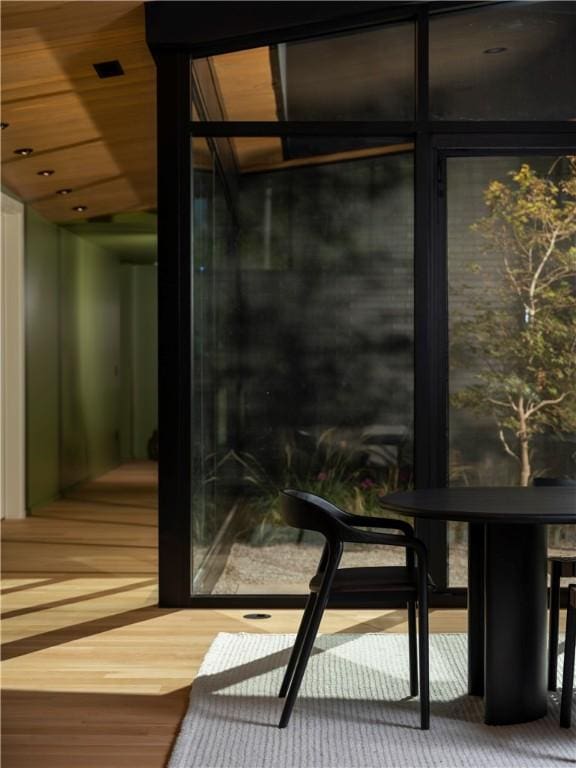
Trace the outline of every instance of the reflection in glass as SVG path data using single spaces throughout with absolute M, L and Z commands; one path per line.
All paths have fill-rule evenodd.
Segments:
M 534 476 L 569 477 L 576 476 L 576 250 L 576 161 L 568 157 L 479 157 L 448 159 L 448 253 L 451 357 L 450 395 L 450 482 L 454 485 L 502 486 L 531 484 Z M 450 563 L 452 584 L 461 584 L 465 575 L 461 557 L 466 551 L 462 525 L 450 525 Z M 576 544 L 572 527 L 550 526 L 549 543 L 551 550 L 569 552 Z
M 549 2 L 498 3 L 477 8 L 432 16 L 430 23 L 430 106 L 432 119 L 452 120 L 576 120 L 576 90 L 569 83 L 571 77 L 566 74 L 576 72 L 576 5 L 571 2 Z
M 356 32 L 235 52 L 193 62 L 192 69 L 196 90 L 196 101 L 203 105 L 200 118 L 237 121 L 376 120 L 401 120 L 413 118 L 414 109 L 414 22 L 398 22 Z M 205 95 L 215 84 L 219 95 L 218 104 Z
M 210 156 L 234 154 L 234 166 L 206 164 L 206 142 L 194 138 L 194 231 L 193 546 L 194 594 L 285 593 L 304 591 L 319 558 L 318 539 L 281 526 L 278 507 L 278 488 L 292 486 L 321 494 L 352 511 L 380 515 L 379 497 L 412 481 L 413 318 L 412 295 L 413 162 L 409 144 L 346 153 L 323 147 L 323 155 L 273 163 L 256 171 L 250 162 L 259 155 L 258 139 L 230 139 L 227 150 L 210 141 Z M 382 564 L 383 552 L 378 549 L 345 554 L 345 562 Z M 399 551 L 390 553 L 400 563 L 404 554 Z

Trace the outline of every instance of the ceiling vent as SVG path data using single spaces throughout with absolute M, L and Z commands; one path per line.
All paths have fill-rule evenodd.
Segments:
M 107 78 L 120 76 L 124 75 L 124 71 L 119 61 L 117 60 L 113 60 L 92 64 L 99 78 L 103 79 Z

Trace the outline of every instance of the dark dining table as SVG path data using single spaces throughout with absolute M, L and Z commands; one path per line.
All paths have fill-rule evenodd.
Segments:
M 471 695 L 484 696 L 485 722 L 492 725 L 523 723 L 543 717 L 547 710 L 546 647 L 547 585 L 547 524 L 576 524 L 576 489 L 569 487 L 476 487 L 414 490 L 392 494 L 382 500 L 383 506 L 398 513 L 422 519 L 465 522 L 469 524 L 468 613 L 468 690 Z

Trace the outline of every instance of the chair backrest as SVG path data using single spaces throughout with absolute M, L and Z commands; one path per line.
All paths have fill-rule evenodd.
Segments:
M 533 478 L 533 485 L 536 487 L 555 487 L 553 486 L 562 487 L 576 487 L 576 479 L 568 478 L 556 478 L 538 477 Z
M 321 497 L 311 493 L 291 489 L 287 489 L 282 492 L 281 501 L 281 512 L 285 522 L 290 526 L 303 530 L 317 531 L 329 538 L 340 538 L 341 528 L 339 524 L 347 522 L 348 513 Z

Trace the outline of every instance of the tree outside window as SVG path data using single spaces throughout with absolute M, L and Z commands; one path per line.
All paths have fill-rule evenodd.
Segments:
M 506 181 L 492 181 L 483 193 L 488 214 L 473 225 L 473 230 L 481 236 L 486 254 L 492 256 L 489 275 L 481 263 L 474 263 L 471 267 L 477 276 L 465 308 L 452 327 L 453 354 L 460 366 L 465 365 L 474 371 L 473 380 L 452 396 L 453 406 L 491 417 L 502 449 L 516 464 L 518 485 L 527 486 L 534 475 L 546 469 L 535 449 L 535 438 L 542 433 L 553 433 L 560 437 L 576 430 L 576 156 L 556 158 L 545 173 L 539 173 L 527 163 L 509 173 Z M 494 257 L 499 265 L 498 275 L 493 274 Z

